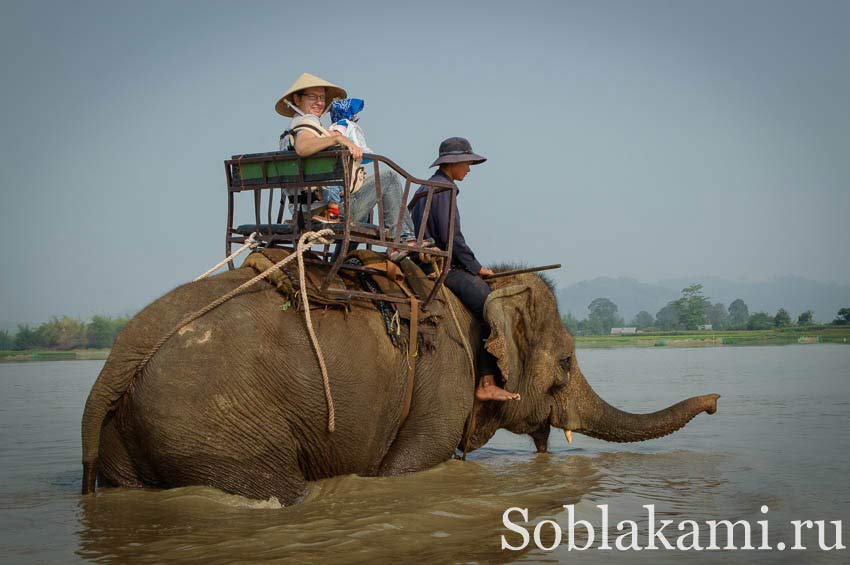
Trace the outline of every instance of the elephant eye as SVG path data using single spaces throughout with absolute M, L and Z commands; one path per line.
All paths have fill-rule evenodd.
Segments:
M 559 361 L 559 364 L 564 371 L 568 373 L 569 373 L 571 366 L 571 356 L 566 356 Z

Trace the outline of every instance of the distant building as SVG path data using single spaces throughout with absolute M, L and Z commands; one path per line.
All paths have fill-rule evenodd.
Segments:
M 611 335 L 633 335 L 637 333 L 637 327 L 624 327 L 622 328 L 612 328 L 610 334 Z
M 712 324 L 706 324 L 704 325 L 699 325 L 697 326 L 697 330 L 713 331 L 713 327 Z

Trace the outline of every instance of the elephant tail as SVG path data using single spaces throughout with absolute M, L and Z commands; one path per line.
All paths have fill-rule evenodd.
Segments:
M 132 392 L 134 382 L 140 371 L 140 359 L 138 354 L 133 355 L 133 348 L 122 346 L 122 335 L 119 335 L 111 353 L 92 388 L 86 401 L 83 414 L 81 428 L 83 477 L 82 494 L 95 492 L 98 473 L 101 447 L 101 436 L 104 425 L 111 414 L 116 410 L 123 399 Z
M 107 420 L 132 393 L 136 380 L 144 375 L 145 367 L 168 336 L 168 330 L 174 327 L 185 316 L 185 312 L 206 298 L 197 290 L 199 286 L 216 284 L 214 276 L 199 282 L 186 284 L 165 295 L 144 309 L 131 319 L 117 337 L 107 360 L 91 390 L 85 404 L 81 426 L 83 478 L 82 494 L 95 492 L 100 463 L 102 433 Z
M 83 494 L 95 492 L 100 460 L 102 431 L 107 420 L 132 393 L 136 379 L 142 378 L 151 360 L 165 343 L 176 333 L 181 326 L 189 323 L 233 296 L 235 292 L 234 287 L 251 280 L 254 272 L 248 270 L 240 274 L 218 275 L 182 285 L 160 298 L 133 317 L 117 337 L 111 352 L 86 401 L 82 422 L 82 434 Z M 218 298 L 210 304 L 210 297 Z

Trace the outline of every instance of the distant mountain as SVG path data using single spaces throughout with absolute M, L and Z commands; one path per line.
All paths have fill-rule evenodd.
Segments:
M 571 312 L 580 319 L 588 315 L 587 307 L 594 298 L 605 297 L 617 304 L 619 313 L 627 323 L 641 310 L 645 310 L 654 316 L 667 303 L 680 297 L 682 289 L 694 283 L 702 284 L 704 293 L 713 303 L 720 302 L 727 306 L 739 297 L 747 304 L 750 312 L 764 311 L 773 316 L 780 308 L 785 308 L 794 319 L 805 310 L 813 310 L 815 321 L 829 322 L 834 319 L 838 310 L 843 307 L 850 307 L 850 286 L 819 282 L 796 276 L 785 276 L 762 282 L 736 281 L 715 277 L 706 276 L 683 279 L 666 279 L 653 283 L 646 283 L 630 278 L 614 278 L 602 277 L 583 281 L 557 290 L 561 313 Z
M 585 318 L 588 314 L 587 307 L 593 299 L 602 297 L 610 299 L 617 305 L 619 315 L 623 316 L 627 324 L 640 310 L 645 310 L 653 315 L 668 302 L 678 297 L 679 290 L 673 291 L 667 285 L 644 283 L 632 278 L 616 278 L 601 277 L 583 281 L 564 288 L 558 288 L 557 294 L 560 312 L 564 314 L 571 312 L 579 319 Z

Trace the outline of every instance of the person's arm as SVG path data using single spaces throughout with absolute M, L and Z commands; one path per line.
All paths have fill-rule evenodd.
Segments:
M 341 145 L 347 147 L 352 156 L 356 159 L 362 158 L 362 150 L 344 136 L 338 135 L 333 135 L 325 137 L 320 137 L 312 131 L 304 129 L 296 134 L 295 141 L 295 151 L 301 157 L 307 157 L 336 145 Z
M 483 267 L 467 244 L 461 230 L 459 216 L 456 209 L 456 214 L 454 236 L 454 241 L 452 254 L 456 261 L 462 265 L 465 269 L 474 274 L 482 274 Z
M 443 249 L 447 249 L 449 216 L 451 204 L 451 192 L 445 191 L 435 195 L 432 199 L 431 215 L 429 220 L 434 222 L 432 231 L 437 239 L 441 239 L 444 241 L 435 243 L 444 245 Z M 452 254 L 453 261 L 458 263 L 473 274 L 480 274 L 483 267 L 477 260 L 474 254 L 467 244 L 461 231 L 459 214 L 455 206 L 455 219 Z

